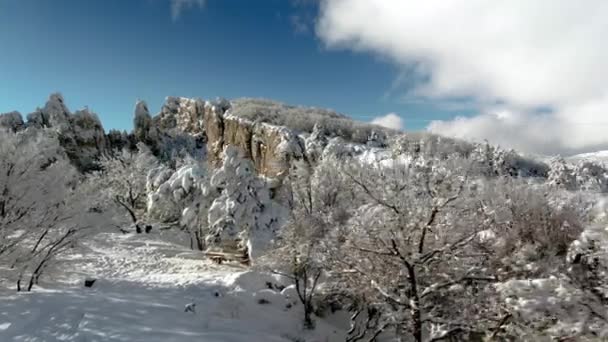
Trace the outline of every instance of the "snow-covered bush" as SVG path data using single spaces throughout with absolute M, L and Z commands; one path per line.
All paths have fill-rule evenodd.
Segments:
M 549 165 L 550 169 L 547 181 L 549 185 L 554 187 L 561 188 L 566 190 L 573 191 L 578 188 L 576 176 L 572 167 L 566 162 L 564 158 L 558 156 L 551 159 Z
M 608 192 L 608 171 L 604 165 L 600 163 L 591 161 L 580 161 L 575 167 L 573 172 L 576 176 L 579 190 L 586 191 L 604 193 Z
M 514 278 L 497 284 L 497 289 L 513 316 L 512 322 L 507 328 L 511 335 L 537 340 L 563 340 L 592 341 L 608 339 L 608 284 L 606 280 L 608 275 L 608 232 L 604 225 L 594 224 L 586 228 L 577 240 L 572 243 L 568 255 L 561 259 L 564 268 L 558 271 L 547 271 L 538 277 Z
M 474 161 L 474 165 L 475 171 L 485 176 L 498 176 L 521 177 L 538 177 L 545 178 L 548 176 L 550 168 L 543 162 L 522 156 L 513 150 L 506 150 L 499 147 L 493 146 L 486 142 L 482 144 L 476 144 L 474 149 L 471 152 L 470 158 Z

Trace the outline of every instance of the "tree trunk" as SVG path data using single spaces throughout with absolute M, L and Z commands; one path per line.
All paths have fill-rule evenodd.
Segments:
M 27 289 L 27 292 L 30 292 L 32 289 L 36 281 L 36 279 L 40 276 L 36 273 L 33 273 L 30 278 Z
M 304 304 L 304 327 L 311 330 L 314 329 L 314 322 L 312 318 L 313 307 L 312 306 L 310 302 L 308 302 Z
M 411 307 L 411 313 L 413 321 L 413 332 L 414 338 L 416 342 L 422 342 L 422 316 L 420 306 L 420 299 L 418 295 L 416 273 L 413 265 L 409 265 L 408 270 L 408 274 L 409 278 L 412 302 Z
M 203 237 L 201 232 L 199 231 L 201 230 L 197 230 L 195 233 L 196 240 L 197 244 L 197 247 L 199 251 L 204 251 L 205 249 L 205 245 Z

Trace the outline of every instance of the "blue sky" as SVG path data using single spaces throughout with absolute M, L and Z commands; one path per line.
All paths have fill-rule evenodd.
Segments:
M 50 93 L 61 92 L 72 111 L 86 106 L 98 113 L 106 128 L 131 129 L 135 100 L 140 99 L 147 101 L 152 112 L 158 112 L 165 96 L 179 96 L 209 98 L 263 97 L 294 104 L 330 108 L 368 122 L 375 117 L 394 112 L 403 118 L 407 129 L 422 129 L 431 119 L 450 118 L 458 114 L 468 114 L 469 109 L 445 106 L 441 101 L 403 101 L 403 89 L 416 84 L 415 78 L 403 77 L 403 70 L 381 54 L 345 49 L 328 48 L 315 33 L 314 23 L 319 10 L 315 1 L 263 0 L 207 0 L 203 8 L 194 7 L 182 10 L 177 18 L 171 13 L 171 0 L 0 0 L 0 113 L 16 110 L 26 114 L 43 105 Z M 394 89 L 395 80 L 400 80 L 398 90 Z

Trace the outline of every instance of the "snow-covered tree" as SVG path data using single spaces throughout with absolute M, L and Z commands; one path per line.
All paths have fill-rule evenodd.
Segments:
M 343 223 L 346 219 L 345 207 L 347 192 L 336 177 L 339 176 L 336 162 L 330 158 L 321 160 L 316 168 L 312 169 L 305 161 L 295 162 L 288 177 L 286 186 L 290 187 L 291 195 L 289 216 L 284 226 L 281 230 L 275 248 L 269 251 L 262 260 L 265 266 L 273 272 L 284 276 L 291 281 L 304 310 L 304 327 L 309 328 L 314 327 L 313 315 L 318 287 L 323 276 L 329 269 L 328 252 L 331 242 L 327 235 L 330 229 L 334 225 Z
M 138 151 L 133 151 L 126 149 L 115 155 L 102 157 L 99 163 L 102 171 L 94 172 L 90 177 L 89 182 L 96 184 L 106 200 L 106 205 L 110 203 L 118 206 L 138 232 L 144 231 L 143 220 L 145 215 L 146 205 L 146 197 L 147 193 L 146 184 L 148 172 L 154 169 L 158 166 L 158 162 L 144 143 L 137 144 Z
M 574 173 L 576 176 L 579 190 L 603 193 L 608 192 L 608 171 L 604 165 L 600 163 L 591 161 L 581 161 L 574 167 Z
M 552 186 L 563 189 L 571 191 L 576 190 L 578 187 L 575 173 L 571 165 L 568 164 L 563 157 L 556 157 L 551 159 L 549 166 L 550 170 L 549 170 L 547 182 Z
M 56 137 L 47 131 L 28 130 L 21 133 L 0 131 L 0 262 L 5 265 L 10 265 L 11 272 L 6 276 L 17 283 L 18 290 L 25 289 L 29 291 L 38 281 L 43 273 L 53 262 L 56 256 L 64 252 L 83 234 L 95 224 L 93 217 L 99 214 L 91 209 L 93 194 L 81 191 L 77 171 L 67 158 Z M 24 279 L 28 284 L 23 284 Z
M 223 153 L 223 163 L 221 167 L 214 171 L 209 184 L 220 192 L 208 210 L 208 220 L 211 232 L 207 239 L 208 244 L 231 244 L 238 241 L 242 244 L 247 244 L 251 258 L 255 257 L 265 249 L 272 240 L 274 240 L 285 216 L 284 208 L 271 199 L 270 188 L 267 180 L 256 175 L 253 163 L 248 159 L 244 158 L 241 150 L 233 146 L 227 146 Z
M 458 158 L 443 160 L 420 160 L 410 163 L 396 162 L 390 166 L 374 166 L 349 163 L 343 169 L 345 177 L 357 192 L 358 201 L 353 201 L 356 210 L 341 231 L 336 234 L 338 248 L 334 249 L 332 259 L 335 264 L 331 273 L 341 282 L 347 284 L 354 298 L 364 298 L 373 317 L 355 314 L 352 332 L 357 332 L 360 338 L 374 338 L 390 327 L 404 340 L 427 341 L 454 338 L 472 339 L 496 327 L 501 320 L 501 313 L 493 302 L 494 297 L 491 285 L 497 280 L 487 263 L 491 250 L 475 249 L 487 225 L 483 208 L 475 199 L 476 187 L 474 182 L 467 178 L 469 163 Z M 356 325 L 365 325 L 362 330 Z
M 188 231 L 192 247 L 201 250 L 206 250 L 205 237 L 209 234 L 208 211 L 214 199 L 219 195 L 216 188 L 210 186 L 210 172 L 201 161 L 189 158 L 174 171 L 165 166 L 160 166 L 148 173 L 148 181 L 147 185 L 148 193 L 147 211 L 149 218 L 173 225 L 178 225 Z
M 0 228 L 0 255 L 8 253 L 16 246 L 27 231 L 26 227 L 39 225 L 46 219 L 46 215 L 40 215 L 45 211 L 52 208 L 66 189 L 64 188 L 73 175 L 69 165 L 62 158 L 62 151 L 56 139 L 53 139 L 46 134 L 30 131 L 18 134 L 3 130 L 0 134 Z M 61 183 L 63 179 L 63 186 L 55 186 Z

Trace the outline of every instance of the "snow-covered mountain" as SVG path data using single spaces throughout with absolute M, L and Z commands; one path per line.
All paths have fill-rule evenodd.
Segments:
M 585 160 L 588 161 L 605 163 L 608 162 L 608 150 L 603 150 L 605 151 L 599 151 L 593 152 L 574 155 L 567 158 L 567 160 L 573 162 L 577 162 Z

